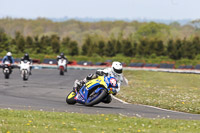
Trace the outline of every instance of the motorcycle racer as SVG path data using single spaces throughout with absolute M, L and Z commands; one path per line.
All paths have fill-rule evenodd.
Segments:
M 63 54 L 65 53 L 61 53 L 61 54 L 57 56 L 57 61 L 60 59 L 65 59 L 68 63 L 68 61 L 65 55 Z
M 30 58 L 28 53 L 25 53 L 23 57 L 22 56 L 21 61 L 28 60 L 26 61 L 32 62 L 31 58 Z
M 65 53 L 60 53 L 62 54 L 58 55 L 56 61 L 57 59 L 57 65 L 60 59 L 62 59 L 66 60 L 66 63 L 65 72 L 67 72 L 67 68 L 68 60 L 64 54 Z
M 12 58 L 12 53 L 11 52 L 7 52 L 6 56 L 4 56 L 4 58 L 2 60 L 2 64 L 4 65 L 6 61 L 9 61 L 11 65 L 10 69 L 11 67 L 10 72 L 11 74 L 12 72 L 12 71 L 14 63 L 15 62 L 13 56 Z
M 2 60 L 3 65 L 7 59 L 11 64 L 14 64 L 14 60 L 12 56 L 12 54 L 13 53 L 9 52 L 6 54 L 6 57 L 5 55 L 3 59 Z
M 82 86 L 87 82 L 90 80 L 97 78 L 99 76 L 110 76 L 115 77 L 117 81 L 118 87 L 117 89 L 113 91 L 113 95 L 116 95 L 120 90 L 121 83 L 123 82 L 123 73 L 122 75 L 123 68 L 122 64 L 120 62 L 114 61 L 112 64 L 111 68 L 107 68 L 102 70 L 97 70 L 95 74 L 90 74 L 85 78 L 84 79 L 79 81 L 80 80 L 75 80 L 73 90 L 75 91 L 79 91 Z M 110 103 L 112 99 L 110 95 L 109 96 L 105 98 L 104 103 Z
M 121 63 L 116 61 L 115 60 L 112 64 L 111 68 L 107 68 L 102 70 L 98 70 L 97 69 L 96 74 L 101 76 L 105 75 L 115 77 L 117 81 L 118 87 L 116 90 L 118 92 L 120 91 L 120 87 L 122 82 L 123 82 L 123 76 L 122 71 L 123 73 L 123 67 Z
M 22 56 L 21 61 L 25 62 L 24 61 L 26 60 L 31 63 L 29 64 L 32 64 L 32 59 L 30 58 L 28 53 L 25 53 L 23 57 Z M 30 70 L 29 74 L 32 75 L 31 69 L 32 71 L 32 66 L 30 66 Z

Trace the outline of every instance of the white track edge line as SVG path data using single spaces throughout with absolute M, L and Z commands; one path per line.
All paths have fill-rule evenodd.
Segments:
M 161 108 L 153 106 L 147 105 L 138 104 L 134 104 L 132 105 L 137 105 L 147 107 L 156 109 L 165 111 L 177 113 L 187 114 L 196 115 L 194 114 L 183 112 L 175 111 Z M 123 103 L 124 104 L 132 104 L 127 102 L 126 102 L 112 95 L 113 98 Z

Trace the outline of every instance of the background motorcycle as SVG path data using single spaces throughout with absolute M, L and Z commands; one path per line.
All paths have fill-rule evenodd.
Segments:
M 69 93 L 66 98 L 66 102 L 69 104 L 74 104 L 78 102 L 79 103 L 84 104 L 87 106 L 92 106 L 99 103 L 104 101 L 109 95 L 114 93 L 116 90 L 117 87 L 118 89 L 117 81 L 114 77 L 102 76 L 98 76 L 98 78 L 91 80 L 84 85 L 77 93 L 76 89 L 74 92 L 74 90 Z
M 21 76 L 23 80 L 28 80 L 30 73 L 30 68 L 31 62 L 26 60 L 22 61 L 20 63 L 20 68 Z
M 60 75 L 64 75 L 64 72 L 67 71 L 67 65 L 66 67 L 67 61 L 64 59 L 59 59 L 58 62 L 58 68 L 60 72 Z
M 9 61 L 5 61 L 5 63 L 3 65 L 3 72 L 5 76 L 5 79 L 9 79 L 9 77 L 12 71 L 11 63 Z

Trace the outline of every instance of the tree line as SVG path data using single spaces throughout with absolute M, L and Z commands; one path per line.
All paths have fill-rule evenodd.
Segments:
M 177 22 L 173 22 L 169 24 L 165 24 L 152 22 L 145 22 L 133 21 L 129 22 L 123 21 L 110 21 L 88 22 L 83 22 L 75 20 L 71 20 L 60 22 L 54 22 L 50 20 L 43 18 L 39 18 L 34 20 L 28 19 L 16 19 L 7 17 L 9 18 L 4 18 L 0 19 L 0 31 L 2 30 L 10 36 L 15 38 L 15 32 L 18 31 L 25 36 L 31 36 L 33 37 L 38 35 L 40 37 L 44 35 L 48 35 L 57 34 L 61 39 L 67 36 L 74 40 L 78 42 L 78 44 L 83 44 L 83 39 L 86 35 L 91 34 L 96 34 L 100 35 L 105 38 L 109 37 L 113 34 L 115 37 L 122 32 L 125 38 L 129 37 L 130 35 L 134 37 L 134 39 L 140 39 L 144 36 L 155 37 L 159 38 L 165 42 L 170 38 L 174 39 L 178 38 L 183 39 L 186 37 L 188 38 L 192 37 L 196 35 L 200 35 L 199 24 L 200 26 L 200 20 L 196 20 L 184 25 L 181 25 Z
M 187 39 L 186 38 L 182 39 L 169 39 L 167 42 L 155 37 L 142 37 L 136 40 L 130 36 L 126 38 L 123 37 L 123 35 L 118 35 L 118 37 L 111 36 L 109 37 L 104 37 L 97 35 L 87 35 L 83 40 L 83 44 L 81 45 L 76 41 L 67 36 L 62 38 L 55 34 L 49 36 L 45 35 L 39 36 L 24 36 L 19 32 L 15 32 L 15 37 L 11 37 L 4 32 L 0 30 L 0 52 L 10 51 L 14 53 L 23 53 L 27 52 L 31 54 L 59 54 L 61 51 L 67 55 L 76 56 L 74 55 L 97 56 L 95 55 L 102 56 L 113 57 L 119 54 L 128 57 L 145 57 L 162 56 L 166 56 L 172 59 L 177 60 L 183 58 L 193 59 L 200 54 L 200 38 L 197 36 Z
M 145 58 L 151 57 L 162 56 L 166 56 L 172 59 L 177 60 L 184 58 L 190 59 L 194 59 L 196 56 L 200 55 L 200 39 L 197 35 L 191 39 L 185 39 L 187 38 L 181 39 L 170 39 L 166 42 L 160 39 L 156 38 L 146 38 L 144 37 L 137 41 L 133 39 L 129 38 L 122 39 L 118 38 L 101 39 L 97 41 L 94 41 L 94 37 L 92 37 L 88 36 L 85 40 L 83 45 L 82 48 L 82 53 L 83 55 L 92 56 L 92 55 L 97 54 L 100 56 L 105 56 L 112 57 L 118 55 L 116 54 L 121 54 L 128 57 L 147 57 Z

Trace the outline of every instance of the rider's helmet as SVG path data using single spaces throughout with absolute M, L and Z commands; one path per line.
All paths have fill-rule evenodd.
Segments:
M 116 61 L 115 60 L 112 64 L 111 69 L 114 74 L 121 75 L 123 70 L 123 67 L 121 63 Z
M 62 58 L 64 58 L 64 53 L 61 53 L 60 56 Z
M 25 53 L 24 56 L 24 58 L 28 59 L 29 58 L 29 54 L 27 53 Z
M 9 52 L 6 54 L 8 57 L 12 56 L 12 54 L 13 53 Z

